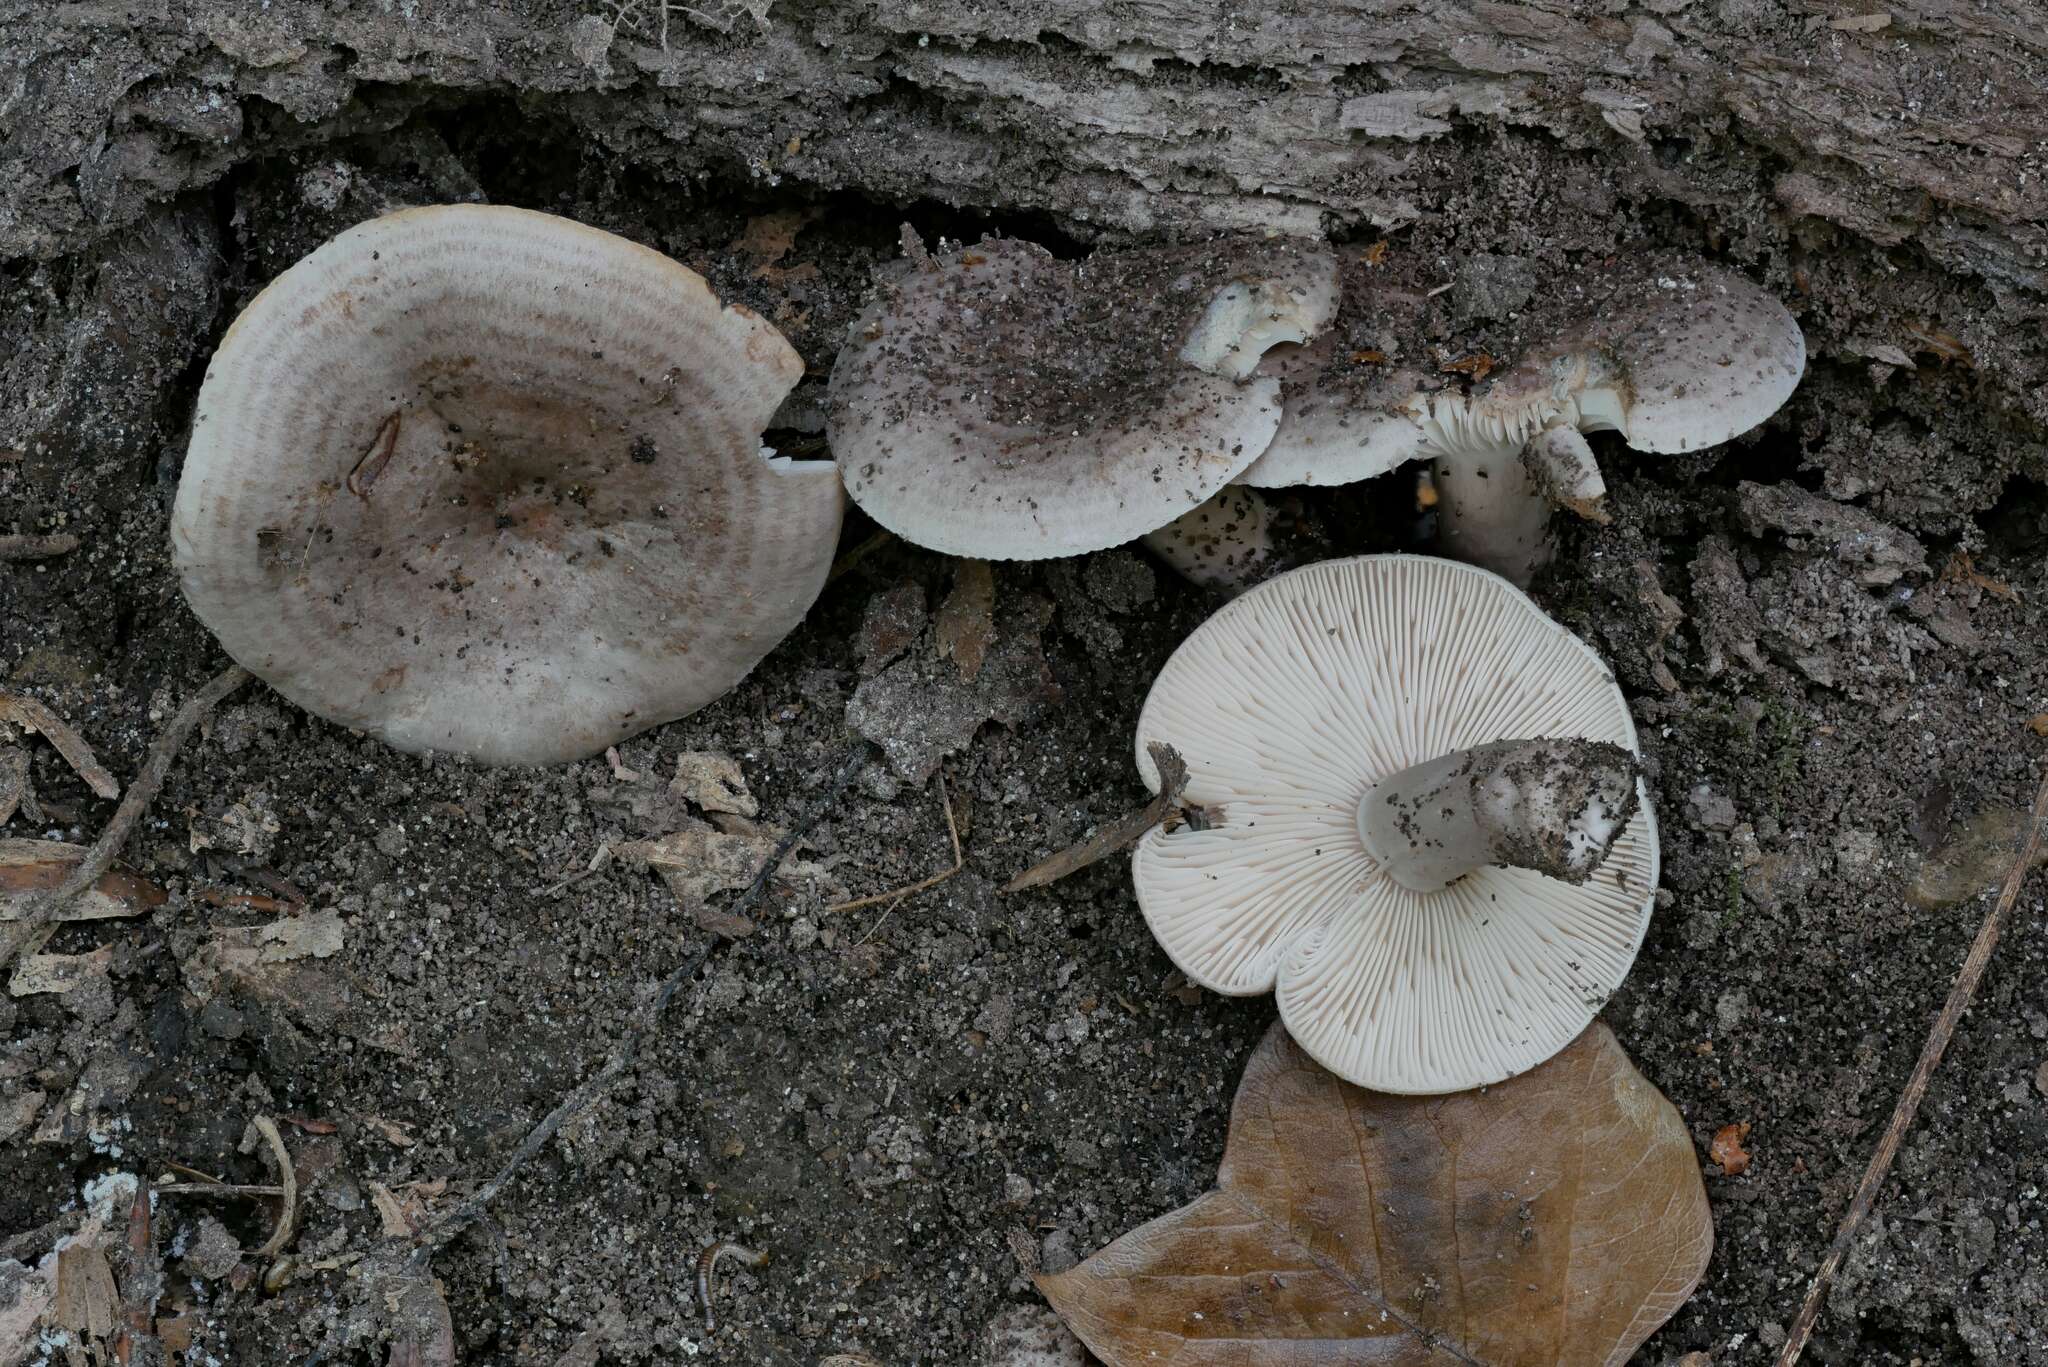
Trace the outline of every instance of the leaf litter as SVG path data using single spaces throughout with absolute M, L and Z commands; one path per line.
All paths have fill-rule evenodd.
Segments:
M 1546 1064 L 1490 1088 L 1444 1096 L 1398 1096 L 1370 1092 L 1339 1080 L 1311 1060 L 1276 1022 L 1248 1061 L 1235 1101 L 1215 1190 L 1119 1239 L 1069 1271 L 1037 1277 L 1039 1289 L 1093 1353 L 1112 1367 L 1171 1361 L 1185 1367 L 1281 1360 L 1300 1367 L 1360 1363 L 1553 1364 L 1624 1361 L 1688 1296 L 1707 1265 L 1714 1234 L 1692 1140 L 1676 1110 L 1633 1066 L 1605 1024 L 1598 1022 Z

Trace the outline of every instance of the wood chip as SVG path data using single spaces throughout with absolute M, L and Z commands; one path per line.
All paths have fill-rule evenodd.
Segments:
M 711 752 L 686 752 L 678 756 L 675 775 L 669 786 L 669 792 L 707 812 L 727 813 L 750 817 L 758 815 L 760 805 L 751 793 L 738 763 L 728 755 Z
M 121 786 L 99 762 L 82 736 L 38 700 L 20 695 L 0 692 L 0 719 L 43 734 L 78 775 L 99 797 L 112 800 L 121 796 Z
M 87 854 L 86 847 L 62 842 L 0 839 L 0 922 L 20 919 L 37 894 L 59 886 Z M 59 921 L 81 921 L 140 916 L 168 902 L 168 894 L 159 886 L 130 872 L 111 870 L 55 917 Z
M 24 561 L 51 558 L 72 552 L 80 544 L 77 536 L 67 533 L 43 535 L 14 534 L 0 535 L 0 561 Z

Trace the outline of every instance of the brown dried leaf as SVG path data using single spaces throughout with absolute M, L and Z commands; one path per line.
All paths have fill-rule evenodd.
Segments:
M 956 562 L 953 587 L 940 606 L 934 624 L 934 638 L 939 656 L 953 660 L 963 681 L 972 682 L 979 675 L 996 634 L 993 617 L 994 583 L 991 565 L 985 560 L 962 559 Z
M 622 843 L 614 848 L 619 857 L 658 871 L 681 906 L 701 918 L 707 899 L 715 893 L 746 888 L 779 841 L 780 833 L 764 826 L 755 834 L 726 834 L 705 823 L 692 821 L 681 829 L 654 840 Z M 823 880 L 827 871 L 815 863 L 789 858 L 779 868 L 777 877 L 784 881 Z
M 1710 1215 L 1691 1140 L 1675 1109 L 1635 1070 L 1605 1025 L 1597 1022 L 1549 1063 L 1494 1087 L 1442 1097 L 1387 1096 L 1345 1084 L 1310 1060 L 1276 1023 L 1252 1056 L 1238 1091 L 1216 1190 L 1128 1234 L 1074 1269 L 1036 1282 L 1070 1327 L 1109 1367 L 1211 1367 L 1256 1361 L 1311 1367 L 1369 1361 L 1399 1367 L 1447 1364 L 1620 1364 L 1684 1301 L 1704 1269 L 1713 1242 Z
M 58 887 L 87 853 L 86 847 L 62 842 L 21 839 L 0 839 L 0 921 L 18 920 L 35 894 Z M 162 905 L 169 899 L 163 889 L 134 874 L 112 869 L 62 911 L 57 919 L 64 921 L 105 919 L 141 915 Z

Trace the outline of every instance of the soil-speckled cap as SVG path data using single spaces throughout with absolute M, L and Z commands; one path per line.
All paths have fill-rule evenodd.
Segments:
M 855 323 L 831 375 L 830 441 L 853 500 L 881 524 L 914 543 L 950 554 L 987 559 L 1030 559 L 1077 554 L 1129 542 L 1197 506 L 1258 458 L 1280 421 L 1279 381 L 1253 371 L 1269 347 L 1312 337 L 1336 311 L 1336 261 L 1320 246 L 1285 240 L 1222 240 L 1190 246 L 1100 253 L 1069 263 L 1032 244 L 1003 238 L 902 266 Z
M 564 219 L 511 208 L 467 205 L 408 209 L 349 229 L 274 280 L 235 322 L 209 366 L 173 514 L 174 556 L 187 600 L 234 658 L 306 709 L 407 750 L 441 750 L 500 764 L 574 759 L 699 708 L 732 687 L 802 618 L 828 574 L 844 502 L 833 466 L 770 457 L 759 438 L 803 364 L 777 330 L 744 308 L 724 308 L 700 276 L 656 252 Z
M 1210 810 L 1208 825 L 1153 828 L 1138 844 L 1132 867 L 1139 904 L 1160 945 L 1191 979 L 1221 994 L 1276 993 L 1286 1029 L 1325 1067 L 1358 1085 L 1394 1093 L 1443 1093 L 1494 1083 L 1546 1060 L 1579 1034 L 1628 971 L 1646 930 L 1659 871 L 1656 828 L 1647 797 L 1592 878 L 1579 887 L 1518 868 L 1483 866 L 1433 894 L 1398 887 L 1365 851 L 1358 824 L 1359 804 L 1382 778 L 1453 751 L 1501 739 L 1580 737 L 1637 749 L 1635 730 L 1621 692 L 1599 656 L 1498 575 L 1444 559 L 1387 555 L 1322 562 L 1268 580 L 1219 610 L 1174 653 L 1153 686 L 1138 724 L 1138 764 L 1148 783 L 1158 785 L 1147 745 L 1171 744 L 1190 766 L 1185 801 Z
M 1282 380 L 1283 418 L 1267 450 L 1236 479 L 1241 484 L 1269 488 L 1303 485 L 1339 485 L 1372 478 L 1424 453 L 1419 423 L 1429 392 L 1442 386 L 1443 376 L 1425 373 L 1413 360 L 1424 339 L 1428 296 L 1421 288 L 1354 257 L 1341 269 L 1342 297 L 1333 326 L 1308 345 L 1275 349 L 1264 367 Z
M 1543 348 L 1499 378 L 1488 391 L 1488 403 L 1498 405 L 1518 395 L 1542 392 L 1577 403 L 1579 428 L 1587 431 L 1618 430 L 1632 448 L 1651 453 L 1683 453 L 1716 445 L 1760 425 L 1786 401 L 1804 375 L 1806 344 L 1797 321 L 1779 300 L 1739 274 L 1694 263 L 1656 261 L 1644 266 L 1629 264 L 1593 273 L 1586 280 L 1585 322 L 1560 342 Z

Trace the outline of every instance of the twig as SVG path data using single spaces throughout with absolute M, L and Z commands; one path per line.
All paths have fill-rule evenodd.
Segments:
M 10 721 L 43 734 L 71 767 L 99 797 L 110 800 L 121 796 L 121 785 L 99 762 L 88 744 L 78 732 L 38 700 L 24 696 L 0 692 L 0 721 Z
M 950 867 L 936 874 L 905 886 L 824 907 L 825 914 L 834 914 L 892 900 L 897 902 L 941 884 L 959 873 L 964 866 L 964 858 L 955 818 L 943 774 L 936 775 L 953 854 L 953 862 Z
M 651 1003 L 629 1030 L 603 1068 L 574 1089 L 534 1127 L 498 1172 L 461 1205 L 424 1232 L 411 1260 L 419 1266 L 482 1214 L 513 1177 L 561 1128 L 591 1108 L 633 1064 L 647 1035 L 657 1025 L 674 996 L 728 941 L 718 938 L 695 952 L 666 978 Z M 850 757 L 840 767 L 829 786 L 768 854 L 746 890 L 729 910 L 732 915 L 743 915 L 761 900 L 776 870 L 801 839 L 813 828 L 866 765 L 874 752 L 866 741 L 857 741 Z
M 704 1314 L 704 1332 L 708 1335 L 715 1332 L 716 1320 L 713 1304 L 713 1278 L 719 1261 L 727 1257 L 756 1269 L 766 1266 L 771 1258 L 766 1251 L 756 1251 L 727 1240 L 718 1240 L 706 1247 L 698 1257 L 696 1271 L 696 1286 Z
M 1002 888 L 1003 893 L 1012 893 L 1039 887 L 1070 875 L 1097 862 L 1141 837 L 1144 833 L 1168 818 L 1177 807 L 1189 777 L 1185 760 L 1174 747 L 1154 741 L 1148 748 L 1159 774 L 1161 787 L 1157 796 L 1144 807 L 1104 827 L 1082 841 L 1025 870 Z
M 14 534 L 0 535 L 0 561 L 23 561 L 50 558 L 65 554 L 76 549 L 80 543 L 77 536 L 67 533 L 44 535 Z
M 1873 1207 L 1905 1133 L 1915 1117 L 1925 1091 L 1964 1011 L 1969 1007 L 2006 922 L 2040 850 L 2048 814 L 2048 773 L 2044 773 L 2018 854 L 2005 879 L 1997 901 L 1985 917 L 1869 1163 L 1777 1359 L 1777 1367 L 1792 1367 L 1799 1361 L 1829 1291 L 1859 1227 Z
M 215 677 L 180 708 L 149 750 L 145 762 L 102 834 L 61 885 L 32 903 L 0 943 L 0 967 L 7 965 L 40 925 L 56 918 L 73 900 L 111 868 L 131 832 L 153 800 L 177 754 L 193 729 L 220 701 L 250 679 L 249 672 L 235 665 Z
M 273 1233 L 253 1255 L 259 1259 L 267 1259 L 279 1254 L 290 1241 L 297 1216 L 297 1183 L 295 1169 L 275 1121 L 266 1116 L 258 1115 L 253 1118 L 253 1123 L 270 1148 L 279 1169 L 281 1190 L 280 1212 Z
M 220 908 L 249 910 L 272 914 L 289 913 L 297 905 L 275 898 L 253 894 L 233 893 L 219 887 L 206 887 L 195 891 L 191 896 L 197 901 Z
M 221 1182 L 197 1182 L 193 1183 L 159 1183 L 149 1187 L 152 1193 L 167 1194 L 278 1198 L 285 1194 L 285 1188 L 279 1185 L 263 1184 L 233 1184 Z

